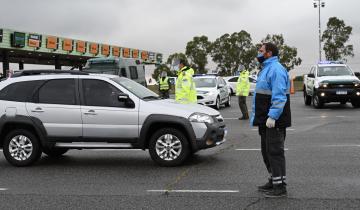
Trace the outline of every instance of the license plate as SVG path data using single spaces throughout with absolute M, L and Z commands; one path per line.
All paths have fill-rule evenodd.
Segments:
M 336 91 L 336 94 L 339 95 L 347 95 L 347 91 Z

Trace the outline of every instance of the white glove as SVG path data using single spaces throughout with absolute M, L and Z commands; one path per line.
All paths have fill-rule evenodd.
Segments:
M 275 120 L 269 117 L 266 122 L 266 127 L 270 128 L 274 128 L 275 126 Z

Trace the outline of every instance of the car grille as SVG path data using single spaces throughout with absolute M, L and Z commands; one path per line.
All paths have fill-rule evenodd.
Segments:
M 335 88 L 339 89 L 343 88 L 347 89 L 350 88 L 354 88 L 354 84 L 352 83 L 348 84 L 350 83 L 346 84 L 342 83 L 343 84 L 339 84 L 333 83 L 335 84 L 330 84 L 329 83 L 328 88 Z

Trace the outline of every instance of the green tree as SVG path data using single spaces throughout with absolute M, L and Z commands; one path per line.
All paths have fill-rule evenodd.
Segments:
M 212 42 L 208 41 L 208 37 L 203 35 L 204 36 L 197 37 L 197 36 L 193 38 L 193 40 L 188 42 L 186 46 L 186 50 L 185 53 L 187 57 L 190 61 L 190 65 L 199 73 L 207 73 L 207 71 L 205 68 L 206 64 L 207 66 L 208 61 L 207 57 L 209 53 L 211 43 Z
M 262 43 L 270 42 L 274 44 L 278 47 L 279 51 L 279 60 L 281 64 L 285 66 L 285 68 L 289 71 L 295 67 L 301 64 L 302 60 L 300 57 L 297 57 L 297 48 L 286 45 L 282 34 L 269 35 L 269 33 L 262 41 Z M 257 45 L 260 46 L 261 44 Z
M 187 61 L 187 58 L 185 54 L 183 53 L 174 53 L 170 55 L 169 56 L 166 63 L 167 64 L 171 65 L 174 59 L 183 59 Z
M 217 65 L 218 70 L 220 75 L 232 75 L 236 71 L 240 64 L 244 66 L 245 68 L 250 69 L 254 68 L 252 64 L 257 52 L 257 50 L 252 43 L 251 35 L 247 31 L 242 30 L 242 31 L 234 33 L 230 35 L 229 34 L 225 34 L 218 38 L 212 43 L 210 51 L 213 60 Z
M 353 57 L 354 56 L 353 49 L 353 45 L 345 45 L 346 42 L 348 42 L 349 38 L 352 33 L 352 27 L 350 26 L 346 26 L 344 21 L 339 19 L 335 17 L 330 17 L 327 24 L 327 28 L 323 33 L 321 41 L 325 43 L 323 49 L 325 52 L 325 56 L 327 60 L 344 60 L 346 61 L 345 57 L 349 56 Z
M 167 72 L 167 75 L 170 76 L 176 76 L 174 71 L 171 71 L 169 67 L 165 64 L 160 64 L 162 65 L 157 66 L 152 75 L 152 79 L 153 78 L 156 80 L 158 80 L 159 76 L 163 71 Z

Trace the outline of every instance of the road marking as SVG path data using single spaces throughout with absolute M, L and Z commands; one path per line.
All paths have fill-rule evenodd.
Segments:
M 322 147 L 360 147 L 360 145 L 354 144 L 344 144 L 340 145 L 322 145 Z
M 147 192 L 159 192 L 164 193 L 169 192 L 169 193 L 173 192 L 182 193 L 239 193 L 239 190 L 147 190 Z
M 254 128 L 250 130 L 254 131 L 258 131 L 258 129 L 256 128 Z M 295 129 L 285 129 L 288 131 L 295 131 Z
M 335 116 L 338 118 L 345 118 L 347 116 Z
M 244 148 L 240 148 L 238 149 L 234 149 L 237 151 L 261 151 L 261 149 L 257 148 L 250 148 L 246 149 Z M 286 151 L 289 149 L 287 148 L 283 149 Z
M 8 190 L 8 188 L 0 188 L 0 191 L 4 191 Z
M 222 118 L 225 120 L 238 120 L 238 118 Z

